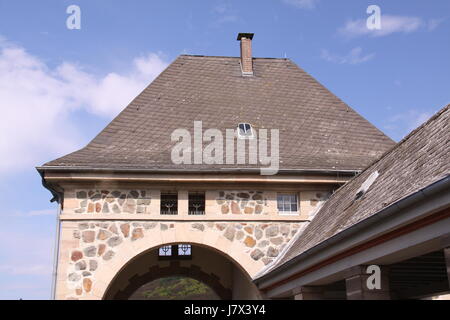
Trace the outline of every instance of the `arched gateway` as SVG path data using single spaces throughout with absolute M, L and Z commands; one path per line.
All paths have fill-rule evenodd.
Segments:
M 215 248 L 199 244 L 175 243 L 177 244 L 167 244 L 143 252 L 131 259 L 117 272 L 103 295 L 103 299 L 127 299 L 142 286 L 156 280 L 176 276 L 180 276 L 194 279 L 208 286 L 222 299 L 230 299 L 234 298 L 247 299 L 259 298 L 259 294 L 246 270 L 227 254 Z M 250 263 L 243 258 L 242 263 Z
M 58 201 L 61 209 L 54 286 L 56 299 L 103 299 L 126 298 L 133 289 L 144 281 L 171 274 L 190 275 L 208 284 L 223 298 L 261 298 L 251 280 L 279 256 L 332 192 L 384 153 L 394 143 L 288 59 L 251 58 L 252 33 L 238 35 L 241 45 L 241 57 L 180 56 L 118 115 L 109 125 L 84 148 L 38 167 L 44 186 L 49 189 Z M 163 246 L 189 244 L 192 250 L 192 260 L 175 256 L 165 259 L 154 254 Z
M 182 197 L 187 191 L 178 190 L 178 205 L 177 214 L 152 213 L 152 209 L 160 208 L 164 205 L 161 199 L 164 193 L 154 190 L 124 190 L 118 191 L 77 189 L 71 192 L 66 190 L 64 214 L 61 215 L 62 224 L 58 266 L 57 299 L 126 299 L 140 286 L 153 280 L 173 275 L 187 276 L 200 281 L 212 288 L 223 299 L 259 299 L 261 295 L 252 281 L 255 276 L 276 258 L 290 240 L 307 220 L 307 216 L 285 217 L 276 217 L 271 207 L 276 204 L 276 199 L 269 198 L 270 192 L 254 191 L 240 191 L 241 196 L 247 194 L 251 202 L 261 202 L 265 210 L 259 215 L 252 214 L 244 215 L 224 215 L 219 209 L 225 205 L 240 204 L 243 200 L 223 200 L 222 191 L 206 191 L 206 212 L 201 215 L 193 215 L 183 211 L 182 207 L 188 207 L 190 197 Z M 117 206 L 122 194 L 127 195 L 123 205 L 134 203 L 147 203 L 143 214 L 121 212 L 117 214 L 102 213 L 103 207 Z M 98 213 L 74 213 L 84 207 L 86 211 L 96 207 L 102 208 Z M 319 201 L 319 198 L 300 201 L 304 207 L 312 208 L 311 201 Z M 304 192 L 303 195 L 318 196 L 317 192 Z M 184 247 L 188 248 L 189 254 L 180 253 Z M 134 193 L 138 194 L 137 199 L 131 199 Z M 108 198 L 112 194 L 119 196 Z
M 85 291 L 92 285 L 85 298 L 126 298 L 126 294 L 130 293 L 140 285 L 144 284 L 143 279 L 150 281 L 166 276 L 175 275 L 190 276 L 211 286 L 219 296 L 229 298 L 239 296 L 243 298 L 256 298 L 260 296 L 251 281 L 254 275 L 264 267 L 264 262 L 253 260 L 248 253 L 249 249 L 242 241 L 232 241 L 223 234 L 222 226 L 211 223 L 192 223 L 174 222 L 170 223 L 154 222 L 103 222 L 91 224 L 92 228 L 80 230 L 80 224 L 75 227 L 75 234 L 80 234 L 80 246 L 72 251 L 68 271 L 70 280 L 80 279 L 69 284 L 76 290 L 80 288 Z M 165 246 L 171 246 L 175 244 L 189 244 L 191 252 L 188 256 L 159 255 L 159 249 Z M 240 292 L 231 293 L 236 286 L 240 288 Z M 232 229 L 237 224 L 231 224 L 225 228 Z M 95 239 L 91 242 L 87 235 Z M 86 226 L 81 222 L 81 228 Z M 97 267 L 91 269 L 92 264 Z M 115 245 L 111 246 L 114 241 Z

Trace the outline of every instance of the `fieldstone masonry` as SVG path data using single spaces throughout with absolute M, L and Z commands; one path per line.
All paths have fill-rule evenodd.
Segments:
M 216 203 L 221 206 L 221 214 L 259 214 L 264 215 L 268 213 L 265 210 L 268 206 L 267 198 L 265 198 L 263 192 L 259 191 L 220 191 L 219 196 L 216 200 Z
M 74 213 L 89 214 L 119 214 L 123 213 L 134 214 L 146 214 L 150 213 L 149 206 L 151 202 L 150 191 L 148 190 L 99 190 L 92 189 L 88 190 L 76 190 L 76 198 L 78 202 L 78 206 L 74 211 Z
M 77 299 L 90 292 L 95 284 L 95 274 L 99 266 L 113 259 L 120 249 L 123 243 L 130 242 L 145 241 L 144 238 L 154 236 L 156 232 L 164 232 L 174 228 L 176 223 L 189 223 L 191 232 L 204 232 L 208 230 L 216 232 L 231 242 L 239 242 L 244 245 L 245 253 L 255 261 L 261 260 L 266 265 L 273 261 L 299 229 L 303 222 L 269 222 L 265 223 L 257 222 L 246 223 L 242 222 L 166 222 L 132 221 L 106 221 L 104 222 L 81 222 L 73 232 L 73 239 L 78 240 L 79 246 L 70 251 L 70 260 L 66 275 L 68 287 L 72 293 L 65 298 Z
M 251 269 L 253 274 L 276 259 L 287 244 L 308 220 L 313 209 L 328 198 L 330 193 L 326 191 L 307 191 L 299 193 L 300 205 L 300 214 L 290 219 L 282 218 L 278 215 L 276 204 L 276 191 L 242 190 L 207 190 L 205 219 L 188 219 L 187 215 L 173 216 L 170 220 L 159 215 L 159 190 L 154 189 L 92 188 L 79 188 L 67 191 L 63 214 L 66 218 L 79 215 L 67 224 L 64 242 L 67 246 L 62 257 L 64 264 L 60 278 L 66 287 L 62 296 L 68 299 L 79 299 L 99 297 L 99 289 L 104 283 L 104 270 L 121 263 L 124 254 L 132 254 L 129 248 L 147 248 L 147 244 L 154 243 L 148 247 L 154 248 L 155 239 L 161 239 L 160 245 L 167 243 L 166 238 L 177 242 L 196 243 L 195 238 L 206 239 L 202 243 L 216 248 L 226 253 L 226 246 L 233 247 L 233 252 L 244 268 Z M 180 207 L 187 208 L 187 198 L 179 197 Z M 88 215 L 85 220 L 78 220 L 84 215 Z

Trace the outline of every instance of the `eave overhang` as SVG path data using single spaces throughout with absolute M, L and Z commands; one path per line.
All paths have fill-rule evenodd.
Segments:
M 450 199 L 449 195 L 450 187 L 450 176 L 436 182 L 419 191 L 408 196 L 385 208 L 372 216 L 343 231 L 272 270 L 253 280 L 260 290 L 264 291 L 268 297 L 280 297 L 300 286 L 307 285 L 322 278 L 332 277 L 334 271 L 337 275 L 341 270 L 330 268 L 330 266 L 341 264 L 341 266 L 351 267 L 351 263 L 357 261 L 351 257 L 355 255 L 373 248 L 391 239 L 384 237 L 390 232 L 404 228 L 403 233 L 397 233 L 398 238 L 405 232 L 412 232 L 434 223 L 437 228 L 434 234 L 429 232 L 428 237 L 448 236 L 450 229 Z M 364 258 L 370 260 L 369 255 Z M 396 236 L 393 232 L 391 238 Z
M 260 175 L 260 168 L 232 168 L 210 169 L 134 169 L 97 168 L 67 167 L 49 167 L 45 166 L 36 168 L 43 178 L 47 183 L 70 182 L 103 181 L 148 182 L 159 183 L 157 182 L 222 183 L 232 182 L 247 183 L 308 183 L 343 184 L 360 172 L 359 170 L 326 170 L 316 169 L 312 170 L 290 169 L 280 169 L 276 175 Z

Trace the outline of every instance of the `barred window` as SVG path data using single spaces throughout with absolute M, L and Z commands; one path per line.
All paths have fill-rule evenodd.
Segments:
M 192 257 L 192 248 L 190 244 L 180 244 L 176 245 L 171 245 L 163 246 L 158 249 L 158 255 L 159 259 L 163 260 L 184 259 L 191 259 Z
M 205 213 L 205 193 L 196 193 L 190 192 L 188 196 L 188 204 L 189 210 L 188 214 L 191 215 L 204 215 Z
M 165 193 L 161 193 L 161 197 L 160 212 L 163 215 L 176 215 L 179 213 L 177 212 L 178 206 L 178 194 L 176 193 L 171 192 L 171 193 L 167 192 Z
M 277 197 L 277 207 L 279 212 L 282 213 L 297 213 L 298 211 L 298 199 L 297 194 L 278 194 Z
M 191 245 L 189 244 L 182 244 L 178 245 L 178 255 L 181 256 L 190 256 L 191 254 Z
M 171 256 L 172 254 L 172 246 L 168 245 L 170 246 L 163 246 L 159 248 L 159 256 L 165 256 L 163 257 Z

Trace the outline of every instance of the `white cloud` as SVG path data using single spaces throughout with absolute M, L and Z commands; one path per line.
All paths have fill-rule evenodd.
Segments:
M 218 24 L 231 23 L 235 22 L 239 20 L 239 17 L 236 15 L 225 15 L 220 17 L 219 17 L 216 22 Z
M 283 0 L 284 3 L 294 6 L 298 8 L 305 9 L 311 9 L 315 7 L 318 2 L 318 0 Z
M 25 217 L 44 216 L 51 216 L 56 215 L 57 211 L 57 209 L 55 208 L 53 209 L 49 209 L 33 210 L 26 212 L 25 212 L 3 213 L 2 216 L 5 217 Z
M 51 273 L 52 267 L 54 239 L 49 235 L 43 235 L 28 228 L 18 229 L 20 220 L 14 220 L 12 225 L 9 219 L 8 224 L 9 228 L 7 231 L 4 226 L 0 233 L 0 238 L 2 245 L 0 245 L 2 262 L 0 265 L 0 274 L 23 275 L 47 275 Z
M 6 216 L 0 213 L 2 227 L 0 231 L 0 287 L 4 290 L 0 290 L 0 299 L 16 299 L 20 298 L 33 299 L 41 299 L 50 297 L 50 289 L 53 266 L 54 239 L 52 235 L 54 231 L 54 226 L 43 223 L 43 217 L 13 218 Z
M 77 129 L 77 124 L 71 120 L 71 115 L 78 110 L 84 110 L 92 114 L 109 118 L 114 116 L 122 109 L 154 79 L 167 65 L 160 54 L 151 53 L 134 59 L 130 72 L 126 74 L 110 73 L 105 76 L 99 76 L 84 71 L 82 67 L 73 63 L 65 62 L 53 69 L 49 67 L 40 59 L 27 52 L 24 48 L 10 43 L 0 37 L 0 97 L 1 105 L 0 130 L 0 174 L 11 173 L 38 165 L 57 156 L 73 151 L 82 146 L 84 139 Z
M 428 31 L 432 31 L 436 29 L 438 26 L 444 22 L 444 19 L 431 19 L 428 23 Z
M 214 7 L 213 6 L 212 11 L 216 17 L 214 23 L 215 27 L 226 23 L 233 23 L 238 21 L 239 17 L 229 3 L 220 3 Z
M 368 35 L 375 37 L 380 37 L 389 35 L 395 33 L 411 33 L 427 26 L 427 23 L 422 18 L 405 16 L 385 15 L 381 15 L 381 30 L 372 30 L 367 27 L 367 19 L 349 20 L 343 27 L 338 30 L 339 34 L 348 37 L 354 37 Z M 428 28 L 430 31 L 437 27 L 440 22 L 437 20 L 430 20 Z
M 412 109 L 405 112 L 395 114 L 387 118 L 384 125 L 384 129 L 388 132 L 391 137 L 398 141 L 425 122 L 435 113 L 431 111 L 424 111 L 416 109 Z
M 47 275 L 51 274 L 52 270 L 52 265 L 50 264 L 35 264 L 31 265 L 0 265 L 0 273 L 4 274 L 13 275 Z
M 363 63 L 369 61 L 375 57 L 375 53 L 363 54 L 363 51 L 361 47 L 357 47 L 352 49 L 349 53 L 345 55 L 341 55 L 333 54 L 326 50 L 322 50 L 321 54 L 321 58 L 327 61 L 340 64 L 350 64 L 354 65 Z
M 213 7 L 212 11 L 219 14 L 223 14 L 227 11 L 229 10 L 229 4 L 225 3 L 219 3 Z

